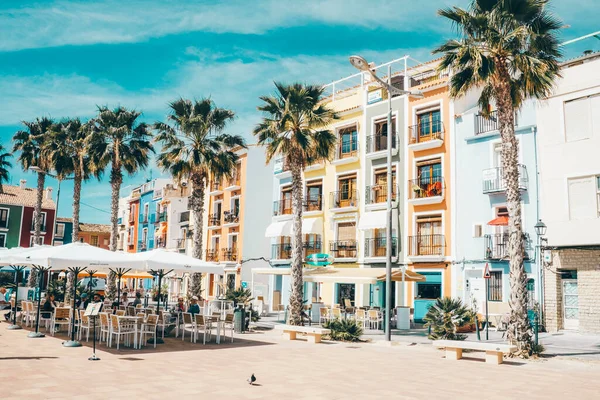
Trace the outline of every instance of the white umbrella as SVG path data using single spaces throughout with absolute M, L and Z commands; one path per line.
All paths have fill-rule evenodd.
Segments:
M 204 261 L 184 254 L 167 251 L 163 249 L 156 249 L 151 251 L 136 253 L 130 256 L 137 261 L 144 262 L 146 270 L 170 270 L 179 272 L 202 273 L 210 273 L 220 275 L 224 275 L 224 267 L 214 263 Z

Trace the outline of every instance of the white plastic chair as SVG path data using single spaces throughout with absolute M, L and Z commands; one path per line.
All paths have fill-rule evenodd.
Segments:
M 140 332 L 139 349 L 146 341 L 146 335 L 149 334 L 154 338 L 154 348 L 156 348 L 157 328 L 158 319 L 158 315 L 154 314 L 149 314 L 151 315 L 147 315 L 146 322 L 142 323 Z
M 196 343 L 200 327 L 203 329 L 203 344 L 206 344 L 206 336 L 208 332 L 209 338 L 209 342 L 211 337 L 211 327 L 210 323 L 206 320 L 204 316 L 197 313 L 194 317 L 193 333 L 192 334 L 194 343 Z

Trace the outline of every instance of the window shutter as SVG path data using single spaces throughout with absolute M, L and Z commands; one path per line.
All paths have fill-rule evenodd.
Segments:
M 356 240 L 356 228 L 355 223 L 351 222 L 346 222 L 348 223 L 339 223 L 338 226 L 338 233 L 337 240 L 341 241 L 350 240 Z
M 586 139 L 590 138 L 592 129 L 591 112 L 591 99 L 588 97 L 572 100 L 564 103 L 565 127 L 566 141 L 569 142 Z
M 597 209 L 596 199 L 594 195 L 596 191 L 595 186 L 596 182 L 594 177 L 586 177 L 582 178 L 568 179 L 569 213 L 571 220 L 577 220 L 593 218 L 597 217 L 596 207 Z

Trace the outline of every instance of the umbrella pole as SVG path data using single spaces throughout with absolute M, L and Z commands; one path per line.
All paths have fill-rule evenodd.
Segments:
M 120 302 L 121 301 L 120 290 L 120 274 L 121 270 L 119 269 L 117 269 L 115 273 L 116 277 L 117 293 L 117 302 L 116 300 L 118 310 Z M 117 310 L 113 310 L 113 314 L 115 314 Z
M 81 343 L 75 339 L 75 321 L 77 309 L 76 307 L 77 293 L 77 282 L 78 274 L 86 268 L 75 267 L 68 270 L 74 274 L 73 283 L 73 302 L 71 324 L 71 340 L 62 343 L 64 347 L 82 347 Z
M 18 293 L 19 285 L 18 276 L 19 272 L 23 271 L 25 267 L 22 267 L 12 266 L 15 272 L 15 298 L 13 310 L 13 324 L 7 327 L 8 330 L 15 330 L 22 329 L 22 327 L 18 325 L 17 324 L 17 319 L 16 315 L 17 315 Z
M 153 275 L 158 278 L 157 302 L 157 313 L 159 316 L 160 306 L 161 285 L 161 281 L 163 276 L 164 271 L 162 270 L 158 270 L 160 271 L 152 271 Z M 157 339 L 149 338 L 146 342 L 150 344 L 154 343 L 159 344 L 164 344 L 164 343 L 163 339 L 158 336 L 158 325 L 156 328 L 155 334 L 155 338 Z
M 38 303 L 36 321 L 36 327 L 35 332 L 30 332 L 28 335 L 29 338 L 42 338 L 46 335 L 40 332 L 39 331 L 40 310 L 41 306 L 41 296 L 43 281 L 43 272 L 46 270 L 42 267 L 33 267 L 36 269 L 39 276 L 38 281 Z

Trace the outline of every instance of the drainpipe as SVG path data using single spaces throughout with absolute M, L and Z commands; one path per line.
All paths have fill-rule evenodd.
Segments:
M 540 299 L 539 309 L 541 314 L 539 320 L 543 326 L 544 302 L 543 277 L 542 247 L 540 238 L 538 236 L 538 252 L 537 257 L 538 279 L 539 301 Z M 539 193 L 540 179 L 540 175 L 538 161 L 537 132 L 537 127 L 533 126 L 531 129 L 534 141 L 534 155 L 535 167 L 536 185 L 535 189 L 536 195 L 536 224 L 540 219 L 540 198 Z

